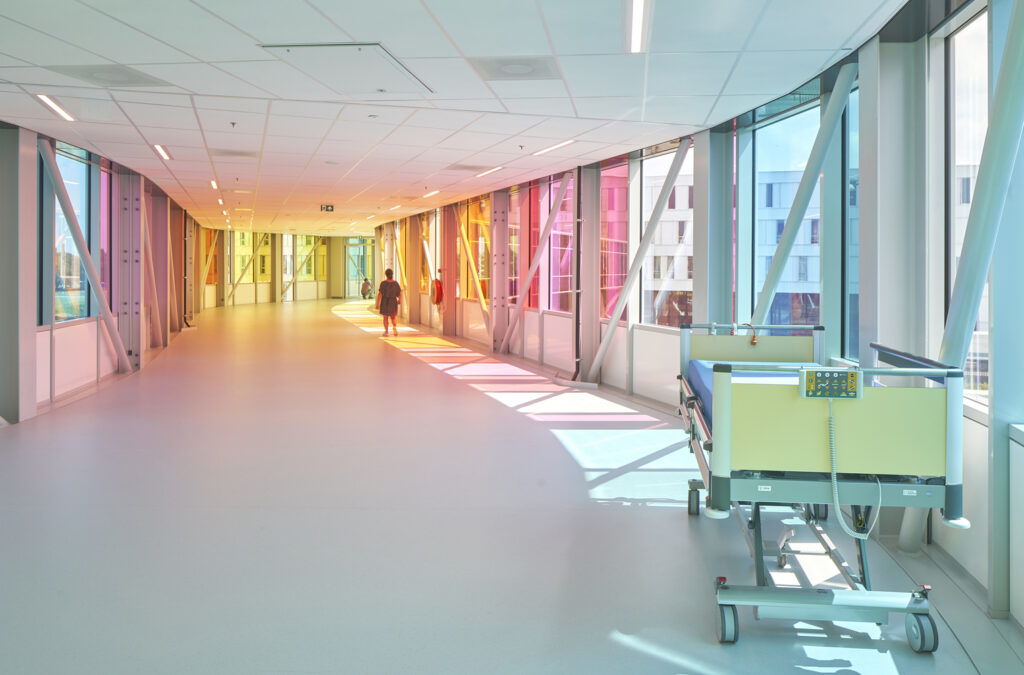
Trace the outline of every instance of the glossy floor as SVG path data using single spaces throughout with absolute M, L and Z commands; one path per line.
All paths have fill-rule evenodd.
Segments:
M 884 626 L 755 620 L 741 612 L 739 643 L 719 646 L 711 579 L 720 574 L 747 583 L 753 569 L 737 522 L 690 518 L 679 504 L 694 469 L 675 418 L 604 393 L 566 389 L 521 364 L 491 358 L 479 349 L 403 328 L 399 338 L 381 338 L 378 323 L 361 305 L 309 302 L 209 311 L 145 370 L 46 415 L 0 431 L 0 671 L 7 673 L 203 673 L 804 673 L 1002 673 L 1022 671 L 1017 628 L 986 619 L 976 602 L 927 557 L 906 560 L 873 546 L 871 560 L 878 588 L 912 589 L 911 574 L 933 584 L 941 644 L 936 655 L 918 656 L 907 647 L 901 616 Z

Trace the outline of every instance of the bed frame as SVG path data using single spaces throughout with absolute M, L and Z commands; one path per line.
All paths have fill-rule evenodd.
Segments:
M 757 618 L 767 617 L 888 622 L 889 612 L 905 612 L 908 638 L 914 651 L 929 652 L 937 648 L 937 631 L 928 611 L 926 585 L 907 593 L 872 592 L 864 539 L 857 539 L 858 572 L 854 576 L 821 526 L 833 501 L 828 417 L 833 416 L 839 505 L 851 507 L 855 532 L 863 536 L 876 506 L 941 508 L 945 525 L 958 528 L 970 527 L 962 512 L 962 371 L 921 357 L 873 344 L 878 360 L 892 367 L 848 369 L 861 374 L 861 396 L 849 399 L 801 397 L 798 367 L 763 363 L 821 362 L 824 330 L 821 326 L 707 324 L 683 326 L 680 344 L 680 412 L 687 421 L 690 448 L 696 458 L 702 479 L 691 481 L 688 508 L 692 516 L 700 512 L 700 489 L 707 489 L 706 516 L 726 519 L 732 511 L 740 519 L 755 561 L 757 586 L 730 586 L 722 576 L 716 580 L 720 617 L 719 641 L 734 643 L 738 635 L 736 606 L 751 605 Z M 848 590 L 775 587 L 765 568 L 765 555 L 774 555 L 782 568 L 788 561 L 790 532 L 769 552 L 762 539 L 762 506 L 795 508 L 847 582 Z M 713 361 L 714 433 L 688 380 L 690 360 Z M 791 373 L 793 377 L 750 383 L 750 371 Z

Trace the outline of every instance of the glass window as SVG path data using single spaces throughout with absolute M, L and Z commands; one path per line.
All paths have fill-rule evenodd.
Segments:
M 316 260 L 316 279 L 319 281 L 327 281 L 327 240 L 321 237 L 317 245 Z
M 528 205 L 529 229 L 529 260 L 533 262 L 538 247 L 541 225 L 540 198 L 541 192 L 539 183 L 532 183 L 529 188 Z M 540 269 L 530 285 L 527 307 L 532 308 L 538 308 L 539 302 L 539 293 Z
M 253 254 L 253 236 L 251 233 L 235 231 L 233 235 L 233 245 L 232 249 L 234 262 L 233 267 L 236 275 L 232 283 L 238 283 L 242 284 L 253 283 L 254 279 L 254 271 L 253 266 L 249 264 Z
M 519 270 L 520 261 L 519 259 L 521 228 L 521 207 L 520 203 L 521 191 L 516 187 L 512 187 L 509 192 L 508 203 L 508 238 L 509 242 L 508 263 L 508 296 L 510 305 L 518 304 Z
M 770 238 L 763 232 L 754 232 L 754 261 L 769 261 L 774 254 L 819 126 L 819 107 L 814 107 L 754 131 L 755 178 L 758 195 L 765 196 L 756 203 L 755 229 L 762 229 L 766 223 L 773 223 Z M 767 317 L 768 324 L 818 324 L 820 320 L 820 247 L 813 235 L 812 221 L 820 219 L 820 179 L 811 199 Z M 755 263 L 753 302 L 755 306 L 764 285 L 769 265 Z M 801 257 L 806 258 L 807 278 L 801 278 L 799 263 Z
M 472 257 L 478 273 L 482 292 L 485 300 L 489 300 L 490 264 L 490 228 L 488 207 L 489 201 L 485 198 L 480 198 L 470 202 L 468 206 L 468 230 L 467 234 Z M 470 273 L 467 269 L 469 292 L 466 297 L 476 298 L 476 288 Z
M 204 229 L 205 245 L 206 254 L 210 256 L 212 250 L 212 260 L 210 261 L 205 283 L 207 285 L 213 285 L 217 284 L 218 278 L 218 258 L 220 254 L 220 245 L 219 238 L 220 230 Z M 216 245 L 216 250 L 213 249 Z
M 574 187 L 571 181 L 560 204 L 553 204 L 562 181 L 552 180 L 549 185 L 549 208 L 553 209 L 557 208 L 557 212 L 550 236 L 549 249 L 550 253 L 549 278 L 550 301 L 549 308 L 555 311 L 572 312 L 574 233 Z
M 100 170 L 99 207 L 99 248 L 98 269 L 102 287 L 108 306 L 111 306 L 111 252 L 112 248 L 111 227 L 112 210 L 111 191 L 111 175 L 109 171 Z
M 843 280 L 844 286 L 844 325 L 843 357 L 859 361 L 859 212 L 857 199 L 859 182 L 859 90 L 854 90 L 850 96 L 846 113 L 845 146 L 845 187 L 846 193 Z
M 296 281 L 314 281 L 314 269 L 313 250 L 315 237 L 311 235 L 295 235 L 296 247 L 295 253 L 296 259 Z
M 976 181 L 988 119 L 988 63 L 987 56 L 988 28 L 985 14 L 981 14 L 949 38 L 950 106 L 950 181 L 947 204 L 950 231 L 947 267 L 951 287 L 955 277 Z M 965 377 L 964 386 L 966 397 L 987 404 L 988 398 L 988 345 L 989 323 L 988 287 L 986 283 L 977 321 L 964 370 Z
M 628 218 L 629 214 L 628 173 L 628 163 L 623 161 L 614 165 L 602 169 L 600 179 L 601 204 L 600 261 L 600 286 L 602 318 L 609 318 L 618 299 L 628 271 Z M 679 237 L 682 242 L 685 227 L 685 221 L 679 221 Z
M 430 292 L 429 286 L 431 277 L 430 262 L 428 255 L 430 249 L 431 235 L 428 214 L 424 213 L 416 217 L 419 218 L 421 242 L 419 244 L 420 250 L 419 291 L 422 295 Z
M 282 285 L 286 289 L 282 299 L 285 301 L 290 301 L 294 299 L 295 294 L 294 283 L 291 283 L 294 277 L 296 239 L 296 235 L 282 234 Z
M 271 258 L 272 254 L 271 239 L 271 234 L 266 234 L 262 235 L 254 235 L 259 243 L 255 265 L 256 269 L 255 272 L 257 283 L 270 283 L 272 276 L 271 272 L 272 266 Z
M 693 283 L 690 275 L 682 271 L 692 269 L 693 243 L 692 234 L 693 211 L 689 197 L 678 202 L 674 208 L 670 201 L 656 226 L 658 230 L 646 255 L 641 276 L 641 319 L 643 323 L 671 326 L 692 322 L 692 305 Z M 650 226 L 648 222 L 675 154 L 671 152 L 644 159 L 641 167 L 642 181 L 641 212 L 643 226 Z M 687 154 L 676 180 L 674 190 L 689 195 L 693 182 L 693 150 Z
M 83 264 L 72 235 L 70 226 L 59 203 L 54 195 L 55 208 L 54 215 L 54 299 L 53 308 L 55 321 L 65 321 L 89 316 L 89 287 Z M 57 163 L 75 215 L 86 241 L 90 241 L 89 202 L 89 165 L 82 161 L 58 153 Z

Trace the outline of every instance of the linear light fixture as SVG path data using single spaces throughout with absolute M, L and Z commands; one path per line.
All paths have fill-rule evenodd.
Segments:
M 60 116 L 67 121 L 72 122 L 76 120 L 69 114 L 54 101 L 46 95 L 41 94 L 37 94 L 37 97 Z
M 485 171 L 478 174 L 474 177 L 480 178 L 493 173 L 503 169 L 504 168 L 499 166 Z
M 214 190 L 217 190 L 218 188 L 217 182 L 215 180 L 211 180 L 210 182 L 211 186 Z
M 218 198 L 218 200 L 217 200 L 219 205 L 223 206 L 224 203 L 222 198 Z
M 538 156 L 562 147 L 564 147 L 574 142 L 576 142 L 571 139 L 549 147 L 533 153 L 534 156 Z
M 228 212 L 226 210 L 222 210 L 222 214 L 226 216 L 228 215 Z
M 163 159 L 168 161 L 171 160 L 171 157 L 163 146 L 158 144 L 154 144 L 154 147 L 158 153 Z
M 401 205 L 396 205 L 388 209 L 392 211 L 397 209 L 401 207 Z
M 371 219 L 375 217 L 375 215 L 371 215 L 367 217 L 367 219 Z
M 423 198 L 428 198 L 433 196 L 439 194 L 440 190 L 435 190 L 423 195 L 422 199 Z
M 642 50 L 642 44 L 644 17 L 645 0 L 633 0 L 632 12 L 631 37 L 630 49 L 631 53 L 640 53 Z

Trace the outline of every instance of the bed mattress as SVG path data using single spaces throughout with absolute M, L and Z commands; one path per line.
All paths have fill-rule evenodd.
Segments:
M 700 360 L 690 360 L 687 378 L 695 394 L 698 398 L 704 414 L 705 420 L 710 428 L 713 422 L 712 404 L 713 400 L 713 365 L 723 362 Z M 733 382 L 775 384 L 797 384 L 799 379 L 797 374 L 791 371 L 765 370 L 767 371 L 742 371 L 733 373 Z M 796 367 L 814 367 L 818 365 L 813 363 L 785 362 L 728 362 L 732 365 L 736 365 L 771 368 L 779 366 Z

